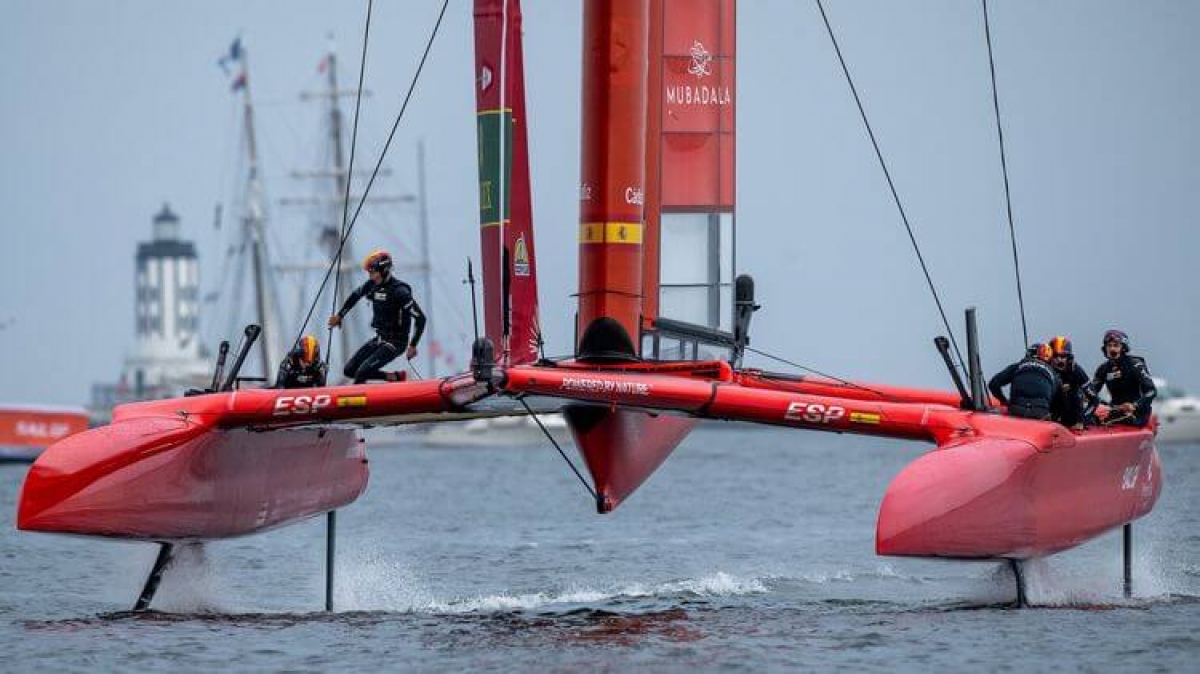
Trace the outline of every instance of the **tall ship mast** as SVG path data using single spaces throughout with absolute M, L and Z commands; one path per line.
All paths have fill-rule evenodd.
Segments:
M 268 380 L 273 375 L 272 370 L 281 360 L 278 331 L 279 314 L 273 288 L 268 282 L 267 276 L 270 270 L 265 227 L 266 212 L 264 192 L 261 179 L 253 102 L 248 75 L 248 61 L 245 49 L 238 39 L 230 53 L 236 57 L 241 69 L 233 84 L 234 89 L 241 93 L 244 134 L 247 168 L 242 220 L 244 241 L 249 245 L 253 275 L 256 323 L 262 327 L 260 341 L 260 356 L 262 360 L 262 376 Z

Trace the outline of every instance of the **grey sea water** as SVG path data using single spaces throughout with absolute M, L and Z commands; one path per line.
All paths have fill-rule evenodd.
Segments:
M 1030 598 L 1039 608 L 1011 611 L 1012 577 L 998 562 L 935 562 L 875 557 L 874 520 L 879 499 L 891 477 L 926 448 L 915 444 L 781 430 L 742 430 L 733 425 L 696 431 L 638 493 L 611 515 L 598 516 L 582 487 L 549 445 L 512 449 L 423 450 L 412 433 L 376 432 L 370 437 L 371 483 L 366 495 L 339 515 L 336 613 L 323 614 L 323 518 L 264 535 L 208 545 L 205 560 L 170 569 L 155 604 L 158 613 L 127 614 L 155 552 L 153 546 L 19 533 L 13 527 L 15 500 L 25 467 L 0 465 L 0 648 L 4 671 L 346 670 L 504 668 L 704 669 L 837 668 L 914 670 L 927 668 L 1153 670 L 1196 671 L 1200 658 L 1200 446 L 1160 447 L 1167 482 L 1156 510 L 1135 526 L 1135 599 L 1121 599 L 1119 534 L 1030 565 Z

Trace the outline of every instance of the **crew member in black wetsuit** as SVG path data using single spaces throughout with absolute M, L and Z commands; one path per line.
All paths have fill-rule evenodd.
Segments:
M 1085 410 L 1092 408 L 1091 395 L 1087 386 L 1090 378 L 1082 367 L 1075 362 L 1071 340 L 1064 336 L 1055 336 L 1047 344 L 1051 352 L 1050 364 L 1059 374 L 1059 394 L 1051 404 L 1051 418 L 1064 426 L 1077 430 L 1083 429 Z
M 319 343 L 316 337 L 311 335 L 304 335 L 280 365 L 275 385 L 276 388 L 307 388 L 324 386 L 326 382 L 326 366 L 321 360 Z
M 1104 421 L 1105 425 L 1119 424 L 1142 427 L 1148 425 L 1152 410 L 1152 402 L 1158 393 L 1144 360 L 1130 354 L 1130 341 L 1126 333 L 1119 330 L 1109 330 L 1104 334 L 1102 350 L 1107 360 L 1098 367 L 1088 386 L 1090 394 L 1097 396 L 1106 385 L 1111 399 L 1109 415 Z
M 1058 394 L 1060 384 L 1058 374 L 1048 363 L 1051 356 L 1049 347 L 1044 344 L 1037 344 L 1029 350 L 1035 353 L 1009 366 L 994 376 L 989 382 L 988 386 L 990 391 L 999 401 L 1007 406 L 1009 415 L 1030 419 L 1050 420 L 1052 403 Z M 1006 396 L 1001 388 L 1006 385 L 1010 385 L 1010 395 Z
M 380 369 L 403 352 L 409 360 L 417 356 L 417 345 L 425 329 L 426 317 L 413 298 L 411 287 L 390 274 L 393 264 L 391 256 L 386 251 L 376 250 L 364 258 L 363 267 L 370 279 L 352 292 L 338 312 L 329 318 L 328 325 L 336 328 L 359 300 L 365 297 L 372 303 L 373 315 L 371 324 L 377 335 L 361 347 L 346 363 L 344 374 L 356 383 L 363 383 L 368 380 L 403 381 L 406 377 L 406 372 L 385 372 Z

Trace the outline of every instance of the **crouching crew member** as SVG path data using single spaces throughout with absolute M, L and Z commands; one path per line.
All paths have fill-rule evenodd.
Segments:
M 1051 353 L 1050 363 L 1059 376 L 1059 392 L 1051 406 L 1052 419 L 1063 425 L 1077 430 L 1082 428 L 1086 411 L 1095 407 L 1091 402 L 1093 398 L 1088 387 L 1090 378 L 1082 367 L 1074 361 L 1072 342 L 1064 336 L 1055 336 L 1048 343 Z
M 1102 350 L 1107 360 L 1098 367 L 1088 386 L 1090 394 L 1097 396 L 1102 388 L 1107 387 L 1111 402 L 1109 414 L 1105 421 L 1105 425 L 1118 424 L 1142 427 L 1148 425 L 1152 410 L 1152 402 L 1158 393 L 1144 360 L 1130 354 L 1130 341 L 1126 333 L 1119 330 L 1109 330 L 1103 336 Z
M 390 274 L 394 263 L 387 251 L 377 250 L 368 255 L 362 263 L 370 279 L 351 293 L 339 311 L 328 319 L 329 327 L 338 327 L 348 312 L 364 297 L 372 303 L 373 315 L 371 324 L 377 335 L 361 347 L 347 362 L 344 369 L 344 375 L 359 385 L 369 380 L 402 381 L 406 378 L 406 372 L 384 372 L 381 368 L 403 353 L 410 360 L 417 355 L 417 345 L 424 331 L 427 318 L 413 298 L 411 287 Z
M 281 364 L 278 373 L 275 384 L 275 388 L 299 388 L 320 387 L 326 385 L 326 368 L 321 359 L 319 343 L 316 337 L 311 335 L 305 335 L 298 342 Z
M 1059 393 L 1060 381 L 1056 372 L 1048 363 L 1051 357 L 1050 347 L 1041 343 L 1030 349 L 1031 354 L 1020 361 L 1009 366 L 992 378 L 988 385 L 990 392 L 1002 403 L 1007 405 L 1009 414 L 1013 416 L 1032 419 L 1047 420 L 1051 419 L 1051 405 Z M 1001 388 L 1007 385 L 1011 388 L 1007 397 Z

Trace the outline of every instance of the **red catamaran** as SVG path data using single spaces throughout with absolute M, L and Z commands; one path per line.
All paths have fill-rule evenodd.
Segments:
M 1149 513 L 1160 493 L 1162 476 L 1152 429 L 1095 428 L 1075 433 L 1057 424 L 995 414 L 977 382 L 954 393 L 765 372 L 740 366 L 754 305 L 752 280 L 734 276 L 735 151 L 735 0 L 589 0 L 584 3 L 583 113 L 576 357 L 558 363 L 536 359 L 540 337 L 529 185 L 519 0 L 476 0 L 476 84 L 486 340 L 476 342 L 473 373 L 440 380 L 299 390 L 231 390 L 233 377 L 205 395 L 118 407 L 112 425 L 71 437 L 51 447 L 31 469 L 22 491 L 17 522 L 20 529 L 173 542 L 249 534 L 341 507 L 355 500 L 367 483 L 366 457 L 351 427 L 496 413 L 509 397 L 542 396 L 560 401 L 590 474 L 599 512 L 611 511 L 627 499 L 703 418 L 927 441 L 935 448 L 902 470 L 884 494 L 877 522 L 876 551 L 882 555 L 1023 560 L 1068 549 Z M 488 410 L 479 401 L 496 392 Z

